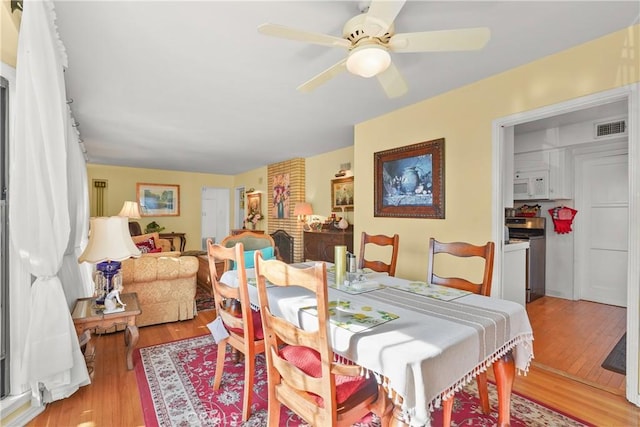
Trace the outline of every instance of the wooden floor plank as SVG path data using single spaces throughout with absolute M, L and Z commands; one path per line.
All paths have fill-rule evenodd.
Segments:
M 534 333 L 534 344 L 535 360 L 543 365 L 557 369 L 566 373 L 609 389 L 616 388 L 619 394 L 625 395 L 625 376 L 602 368 L 601 364 L 626 330 L 626 308 L 584 301 L 574 301 L 546 296 L 526 305 Z

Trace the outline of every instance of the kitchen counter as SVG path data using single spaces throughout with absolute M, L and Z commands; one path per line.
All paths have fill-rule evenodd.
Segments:
M 505 252 L 509 252 L 527 249 L 529 248 L 529 240 L 523 239 L 511 239 L 507 242 L 505 242 L 504 250 Z
M 522 239 L 510 239 L 508 243 L 504 245 L 504 256 L 503 275 L 502 298 L 508 300 L 513 301 L 525 306 L 526 302 L 526 254 L 529 247 L 529 241 Z

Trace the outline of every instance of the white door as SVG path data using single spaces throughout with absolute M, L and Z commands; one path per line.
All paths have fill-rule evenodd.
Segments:
M 209 237 L 216 239 L 213 242 L 220 243 L 229 233 L 230 189 L 218 188 L 210 188 L 206 187 L 202 189 L 201 201 L 202 205 L 201 218 L 201 228 L 202 232 L 201 237 L 201 248 L 206 251 L 206 239 Z
M 608 154 L 600 153 L 576 157 L 576 174 L 579 197 L 576 198 L 578 212 L 576 218 L 580 225 L 576 235 L 576 285 L 580 293 L 580 299 L 626 307 L 627 303 L 628 228 L 628 157 L 626 153 Z

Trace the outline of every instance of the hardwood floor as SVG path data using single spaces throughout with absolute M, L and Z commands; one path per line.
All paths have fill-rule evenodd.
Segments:
M 562 372 L 579 380 L 621 395 L 625 395 L 625 376 L 602 368 L 601 364 L 626 330 L 626 308 L 584 301 L 572 301 L 559 298 L 543 297 L 527 305 L 527 310 L 534 333 L 534 344 L 535 364 Z
M 68 398 L 50 404 L 43 413 L 27 425 L 52 427 L 71 426 L 93 427 L 112 426 L 144 426 L 144 421 L 137 386 L 135 372 L 126 370 L 125 350 L 123 332 L 94 337 L 96 344 L 95 369 L 92 384 L 84 387 Z M 622 396 L 600 389 L 537 365 L 533 365 L 528 375 L 516 377 L 514 390 L 566 413 L 598 426 L 615 427 L 640 427 L 640 409 L 629 403 Z M 214 311 L 203 311 L 194 320 L 140 328 L 138 347 L 142 347 L 210 333 L 206 326 L 214 317 Z M 542 301 L 529 309 L 531 320 L 534 327 L 536 360 L 545 359 L 543 347 L 551 334 L 558 333 L 556 322 L 547 321 L 546 317 L 554 306 L 553 301 Z M 577 340 L 582 335 L 574 334 L 562 339 L 562 346 L 572 346 L 571 340 Z M 555 309 L 571 313 L 569 309 Z M 611 338 L 614 344 L 618 339 Z

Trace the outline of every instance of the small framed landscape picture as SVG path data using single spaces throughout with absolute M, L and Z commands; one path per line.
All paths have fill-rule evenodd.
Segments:
M 346 211 L 352 211 L 354 208 L 354 176 L 331 180 L 332 211 L 338 211 L 343 209 Z
M 179 201 L 179 185 L 142 183 L 137 183 L 137 197 L 140 208 L 141 216 L 145 217 L 166 216 L 180 216 Z
M 381 217 L 428 218 L 444 219 L 445 215 L 444 204 L 445 200 L 444 183 L 444 138 L 434 140 L 374 153 L 374 216 Z

